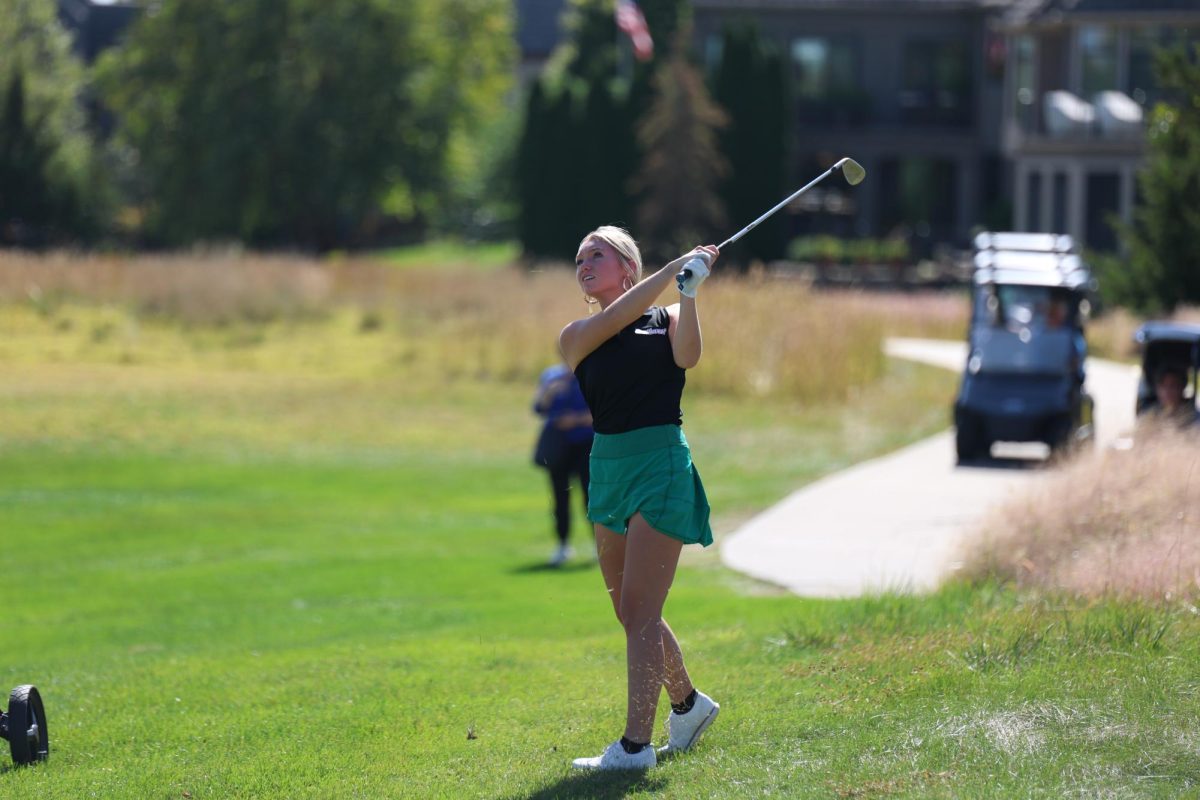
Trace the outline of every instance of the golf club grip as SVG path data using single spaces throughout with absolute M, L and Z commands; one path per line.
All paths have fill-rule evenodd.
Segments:
M 682 288 L 685 283 L 692 277 L 693 271 L 686 265 L 691 263 L 691 261 L 697 259 L 689 259 L 689 261 L 685 263 L 684 267 L 678 272 L 676 278 L 678 287 Z
M 745 229 L 724 241 L 718 247 L 718 251 L 722 250 L 727 246 L 737 241 L 750 229 Z M 677 282 L 682 284 L 692 276 L 691 270 L 685 266 L 677 275 Z

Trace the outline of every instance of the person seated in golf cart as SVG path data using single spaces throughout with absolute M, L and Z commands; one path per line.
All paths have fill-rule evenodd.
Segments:
M 1145 324 L 1135 333 L 1135 340 L 1142 350 L 1142 374 L 1139 383 L 1136 409 L 1139 424 L 1160 424 L 1172 429 L 1200 429 L 1200 414 L 1197 410 L 1197 373 L 1200 369 L 1200 325 L 1170 322 L 1153 321 Z
M 1156 373 L 1154 382 L 1155 402 L 1144 409 L 1143 419 L 1151 420 L 1157 423 L 1180 429 L 1190 428 L 1200 423 L 1200 412 L 1198 412 L 1193 398 L 1185 396 L 1188 383 L 1188 370 L 1184 365 L 1168 363 L 1161 366 Z

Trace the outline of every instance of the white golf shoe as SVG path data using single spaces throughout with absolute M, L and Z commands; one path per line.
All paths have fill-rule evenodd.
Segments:
M 573 555 L 573 550 L 569 545 L 563 544 L 556 549 L 550 560 L 550 565 L 556 567 L 561 566 L 567 562 Z
M 652 745 L 648 745 L 636 754 L 627 754 L 618 740 L 607 747 L 603 754 L 597 757 L 575 759 L 572 764 L 573 768 L 582 769 L 609 770 L 639 770 L 653 768 L 657 762 L 656 751 Z
M 660 754 L 667 755 L 687 751 L 699 738 L 718 715 L 720 706 L 709 697 L 697 690 L 694 704 L 691 710 L 685 714 L 679 714 L 673 711 L 669 714 L 666 724 L 668 731 L 668 744 L 659 749 Z

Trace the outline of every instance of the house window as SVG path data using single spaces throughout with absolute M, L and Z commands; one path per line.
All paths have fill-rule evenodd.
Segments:
M 858 77 L 859 49 L 855 40 L 835 37 L 806 37 L 793 40 L 791 47 L 793 71 L 793 85 L 801 121 L 850 122 L 864 122 L 870 97 L 860 89 Z
M 1034 171 L 1028 174 L 1027 193 L 1027 216 L 1025 222 L 1025 230 L 1031 232 L 1040 232 L 1044 229 L 1041 221 L 1042 197 L 1042 175 L 1040 171 Z
M 1023 130 L 1032 130 L 1035 120 L 1035 99 L 1036 93 L 1035 72 L 1035 39 L 1029 35 L 1016 36 L 1013 42 L 1013 59 L 1014 79 L 1013 96 L 1015 117 L 1017 122 Z
M 1080 94 L 1089 101 L 1098 92 L 1120 88 L 1118 49 L 1118 38 L 1115 30 L 1097 26 L 1082 26 L 1078 32 L 1078 43 L 1080 87 Z
M 880 230 L 889 233 L 906 231 L 920 238 L 942 241 L 952 239 L 955 235 L 956 215 L 958 207 L 958 168 L 955 162 L 946 159 L 915 157 L 882 159 L 880 172 L 879 191 L 883 199 L 880 209 Z
M 1067 233 L 1068 192 L 1068 176 L 1062 172 L 1055 172 L 1053 179 L 1052 212 L 1051 233 Z
M 709 34 L 704 41 L 704 57 L 706 70 L 710 73 L 714 72 L 720 65 L 723 58 L 723 51 L 724 37 L 717 34 Z
M 1188 29 L 1162 26 L 1146 26 L 1128 30 L 1128 69 L 1124 91 L 1141 105 L 1149 107 L 1164 97 L 1154 73 L 1155 51 L 1161 48 L 1169 48 L 1190 40 Z
M 1119 211 L 1120 195 L 1120 175 L 1116 173 L 1092 173 L 1087 176 L 1086 225 L 1086 244 L 1089 249 L 1111 252 L 1117 249 L 1116 233 L 1111 223 Z
M 899 100 L 902 121 L 920 124 L 936 124 L 965 125 L 971 122 L 972 81 L 970 61 L 966 45 L 958 41 L 914 40 L 905 43 L 901 69 L 902 84 Z

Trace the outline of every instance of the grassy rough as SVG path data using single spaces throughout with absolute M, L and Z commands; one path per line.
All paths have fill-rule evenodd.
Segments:
M 0 302 L 7 312 L 1 324 L 12 334 L 4 360 L 56 358 L 77 361 L 154 365 L 169 361 L 277 372 L 391 374 L 427 384 L 470 381 L 529 385 L 556 356 L 556 334 L 569 321 L 588 312 L 570 269 L 524 270 L 514 267 L 475 268 L 450 258 L 440 269 L 402 268 L 384 261 L 348 260 L 314 261 L 306 258 L 225 253 L 126 257 L 59 253 L 41 257 L 0 251 Z M 700 308 L 707 336 L 704 367 L 688 376 L 693 389 L 709 395 L 809 402 L 839 401 L 881 379 L 886 368 L 880 345 L 885 334 L 936 335 L 962 332 L 966 301 L 954 295 L 900 297 L 847 292 L 815 293 L 800 281 L 714 278 Z M 40 346 L 16 352 L 16 333 L 24 340 L 35 339 Z
M 722 716 L 694 753 L 644 775 L 582 776 L 567 767 L 572 756 L 595 753 L 620 732 L 624 647 L 594 564 L 584 557 L 562 571 L 542 567 L 552 541 L 544 477 L 527 463 L 535 426 L 526 382 L 411 368 L 373 340 L 401 321 L 385 313 L 382 328 L 362 329 L 363 307 L 319 301 L 315 313 L 252 323 L 182 322 L 84 296 L 43 312 L 21 297 L 0 307 L 0 539 L 4 544 L 3 678 L 37 683 L 46 698 L 54 744 L 51 762 L 33 769 L 0 769 L 0 797 L 137 798 L 997 797 L 1176 797 L 1197 791 L 1200 621 L 1188 606 L 1110 600 L 1091 603 L 983 584 L 954 584 L 933 595 L 811 601 L 759 590 L 706 557 L 688 557 L 666 607 L 699 684 L 722 702 Z M 752 403 L 718 392 L 689 394 L 687 427 L 723 529 L 803 481 L 942 428 L 955 377 L 946 371 L 884 362 L 883 377 L 833 404 L 766 396 Z
M 1058 471 L 995 510 L 968 547 L 964 575 L 1010 581 L 1019 585 L 1095 597 L 1112 594 L 1136 596 L 1145 599 L 1196 597 L 1200 592 L 1200 444 L 1200 432 L 1158 428 L 1151 422 L 1143 421 L 1131 449 L 1082 453 Z

